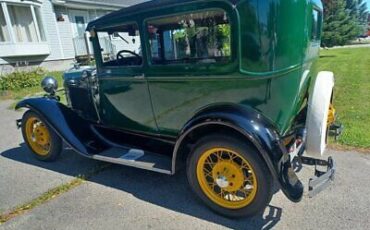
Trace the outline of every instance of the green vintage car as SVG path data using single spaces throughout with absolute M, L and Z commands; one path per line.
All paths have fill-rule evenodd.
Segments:
M 326 160 L 319 159 L 324 152 L 329 129 L 334 129 L 335 111 L 331 104 L 333 97 L 334 77 L 331 72 L 316 72 L 315 63 L 319 55 L 323 10 L 320 0 L 295 1 L 280 0 L 154 0 L 113 12 L 89 23 L 87 28 L 97 67 L 76 66 L 64 73 L 64 84 L 68 105 L 61 104 L 55 94 L 55 81 L 52 77 L 45 78 L 42 85 L 49 94 L 41 98 L 27 99 L 18 103 L 17 108 L 24 107 L 29 109 L 17 123 L 21 127 L 25 142 L 37 158 L 44 161 L 53 161 L 61 154 L 63 141 L 80 154 L 89 158 L 153 171 L 172 175 L 185 167 L 190 186 L 197 196 L 214 211 L 230 217 L 251 216 L 262 212 L 272 199 L 274 181 L 291 201 L 297 202 L 302 199 L 304 187 L 296 174 L 297 168 L 303 164 L 315 165 L 314 175 L 308 186 L 309 196 L 313 196 L 320 191 L 334 178 L 335 163 L 330 157 Z M 327 169 L 319 172 L 315 166 L 323 166 Z

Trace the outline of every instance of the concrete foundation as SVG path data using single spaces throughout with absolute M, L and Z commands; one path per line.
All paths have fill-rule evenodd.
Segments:
M 0 64 L 0 76 L 6 74 L 10 73 L 17 70 L 21 71 L 25 71 L 33 69 L 37 67 L 40 67 L 45 69 L 48 71 L 64 71 L 72 67 L 73 65 L 74 59 L 66 59 L 62 60 L 54 60 L 50 61 L 34 62 L 19 62 L 8 64 Z

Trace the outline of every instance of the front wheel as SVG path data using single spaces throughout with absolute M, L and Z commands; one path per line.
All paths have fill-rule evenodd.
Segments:
M 35 157 L 40 160 L 45 161 L 54 161 L 60 154 L 62 150 L 62 140 L 43 120 L 38 114 L 30 110 L 23 115 L 22 120 L 22 133 L 24 140 L 26 144 L 30 149 Z
M 213 210 L 225 216 L 234 217 L 252 216 L 262 212 L 271 200 L 272 194 L 272 180 L 270 172 L 265 163 L 261 158 L 255 149 L 239 139 L 221 135 L 213 135 L 204 138 L 197 142 L 193 151 L 188 159 L 187 166 L 187 175 L 190 186 L 202 201 Z

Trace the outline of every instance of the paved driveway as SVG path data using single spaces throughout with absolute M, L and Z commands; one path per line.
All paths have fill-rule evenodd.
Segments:
M 12 101 L 0 101 L 0 125 L 1 123 L 0 137 L 0 213 L 22 204 L 63 183 L 70 181 L 73 177 L 83 173 L 98 162 L 81 157 L 70 150 L 66 150 L 61 159 L 53 164 L 48 164 L 35 160 L 30 154 L 23 141 L 21 133 L 16 127 L 15 120 L 21 117 L 23 113 L 6 109 L 11 105 Z
M 268 228 L 291 229 L 370 229 L 370 154 L 364 154 L 353 152 L 346 152 L 328 151 L 327 155 L 332 155 L 337 162 L 338 171 L 336 177 L 336 181 L 327 189 L 314 198 L 310 199 L 306 195 L 301 203 L 291 203 L 280 191 L 275 194 L 271 203 L 263 215 L 250 219 L 231 220 L 212 213 L 193 196 L 187 185 L 184 173 L 180 173 L 174 176 L 170 176 L 122 166 L 112 165 L 101 172 L 93 176 L 85 183 L 1 225 L 0 229 L 152 229 L 221 229 L 225 228 L 242 229 Z M 16 130 L 14 121 L 21 113 L 6 110 L 7 103 L 1 102 L 0 107 L 0 122 L 3 128 L 0 133 L 0 206 L 1 212 L 5 212 L 36 197 L 59 184 L 72 180 L 74 176 L 84 173 L 101 163 L 80 157 L 71 150 L 65 150 L 60 160 L 53 163 L 38 162 L 29 156 L 29 152 L 22 142 L 20 131 Z M 304 168 L 300 176 L 306 183 L 312 172 L 309 168 Z

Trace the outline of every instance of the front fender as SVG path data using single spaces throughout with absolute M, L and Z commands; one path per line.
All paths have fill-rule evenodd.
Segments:
M 271 122 L 266 117 L 251 108 L 237 105 L 218 105 L 206 108 L 199 112 L 185 125 L 175 146 L 174 155 L 175 159 L 177 152 L 186 136 L 198 128 L 210 125 L 220 125 L 232 128 L 245 136 L 258 150 L 266 163 L 272 174 L 278 181 L 284 194 L 292 201 L 297 202 L 301 200 L 303 195 L 303 185 L 296 175 L 293 169 L 290 161 L 289 154 L 281 141 L 281 138 L 277 130 Z
M 91 154 L 97 150 L 88 146 L 89 141 L 94 140 L 93 133 L 91 132 L 90 123 L 80 117 L 68 107 L 64 105 L 53 99 L 45 98 L 31 98 L 20 101 L 16 106 L 15 110 L 23 107 L 28 108 L 37 113 L 47 124 L 51 128 L 69 145 L 76 151 L 81 154 L 89 158 Z

